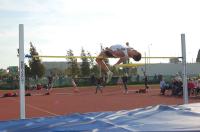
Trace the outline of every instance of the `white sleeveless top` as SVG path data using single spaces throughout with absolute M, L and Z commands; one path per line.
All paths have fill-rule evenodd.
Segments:
M 113 51 L 119 51 L 119 50 L 123 52 L 124 52 L 125 56 L 129 57 L 128 56 L 128 48 L 125 46 L 119 45 L 121 44 L 115 44 L 117 45 L 113 45 L 109 48 Z

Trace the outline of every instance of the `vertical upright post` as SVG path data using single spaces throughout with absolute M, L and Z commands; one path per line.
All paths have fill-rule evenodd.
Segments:
M 183 79 L 183 96 L 184 104 L 188 104 L 188 95 L 187 80 L 187 71 L 186 56 L 186 49 L 185 38 L 185 34 L 181 34 L 181 39 L 182 53 L 182 73 L 183 77 L 182 75 Z
M 147 62 L 146 51 L 145 54 L 145 69 L 144 71 L 146 74 L 147 70 Z
M 148 45 L 148 56 L 150 57 L 150 45 Z M 150 63 L 150 59 L 149 57 L 147 60 L 148 65 Z
M 20 119 L 25 119 L 25 73 L 24 58 L 24 26 L 23 24 L 19 24 L 19 75 L 20 73 L 19 78 L 20 94 Z
M 101 65 L 99 65 L 99 76 L 102 77 L 102 74 Z
M 99 65 L 99 76 L 102 77 L 102 72 L 101 65 Z M 102 44 L 100 44 L 101 52 L 103 51 L 103 47 Z

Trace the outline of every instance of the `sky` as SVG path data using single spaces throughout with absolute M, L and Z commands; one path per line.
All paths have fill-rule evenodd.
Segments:
M 186 46 L 187 62 L 195 62 L 200 45 L 200 7 L 200 0 L 0 0 L 0 51 L 1 55 L 0 60 L 0 68 L 6 68 L 9 66 L 18 66 L 17 50 L 19 46 L 19 41 L 18 28 L 19 24 L 24 24 L 25 40 L 25 54 L 29 54 L 30 42 L 35 46 L 40 55 L 59 55 L 63 56 L 67 54 L 67 50 L 72 49 L 75 55 L 79 57 L 82 48 L 86 51 L 90 52 L 93 56 L 97 56 L 100 51 L 100 46 L 107 47 L 116 44 L 124 44 L 129 41 L 130 46 L 141 52 L 143 56 L 146 54 L 146 56 L 181 56 L 181 35 L 183 32 L 186 36 Z M 41 59 L 44 61 L 65 61 L 65 59 Z M 167 60 L 160 59 L 155 61 L 162 62 Z M 155 60 L 151 60 L 153 63 Z

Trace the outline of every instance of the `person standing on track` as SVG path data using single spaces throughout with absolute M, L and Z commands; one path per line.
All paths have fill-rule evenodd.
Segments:
M 144 72 L 144 81 L 145 89 L 147 90 L 149 88 L 148 83 L 148 78 L 146 74 L 146 72 Z
M 128 83 L 128 74 L 127 73 L 123 75 L 122 78 L 122 82 L 124 86 L 124 93 L 127 94 L 128 94 L 127 81 Z
M 73 91 L 75 93 L 79 93 L 79 89 L 77 87 L 77 83 L 76 85 L 75 79 L 72 78 L 71 83 L 72 81 Z
M 103 92 L 103 77 L 97 77 L 96 80 L 96 89 L 95 93 L 96 95 L 99 89 L 102 94 Z
M 50 75 L 48 77 L 48 83 L 46 88 L 47 92 L 43 95 L 49 95 L 52 90 L 53 86 L 53 77 L 54 76 Z

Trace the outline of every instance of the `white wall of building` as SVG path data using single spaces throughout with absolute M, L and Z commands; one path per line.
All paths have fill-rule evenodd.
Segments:
M 158 64 L 146 64 L 146 72 L 148 76 L 154 76 L 155 74 L 159 75 L 157 74 L 168 75 L 175 75 L 177 73 L 182 73 L 182 63 L 175 64 L 171 63 L 160 63 Z M 188 75 L 198 75 L 200 72 L 200 63 L 188 63 L 187 65 L 187 69 Z M 143 76 L 143 72 L 145 69 L 145 65 L 143 66 L 138 67 L 138 71 L 137 69 L 139 75 Z

